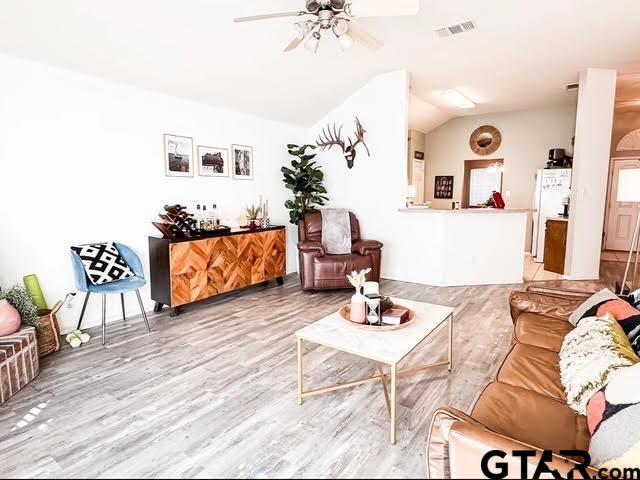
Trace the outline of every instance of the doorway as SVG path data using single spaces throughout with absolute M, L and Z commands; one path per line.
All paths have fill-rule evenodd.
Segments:
M 621 158 L 612 158 L 609 183 L 609 190 L 607 202 L 607 213 L 605 225 L 605 250 L 620 251 L 629 251 L 636 223 L 638 218 L 640 203 L 634 202 L 618 202 L 618 192 L 628 176 L 637 174 L 640 170 L 640 157 L 625 157 Z

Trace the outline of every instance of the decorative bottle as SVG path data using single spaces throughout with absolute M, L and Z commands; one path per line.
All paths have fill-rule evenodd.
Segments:
M 355 323 L 364 324 L 366 320 L 366 314 L 365 297 L 362 292 L 362 287 L 351 297 L 350 316 L 350 320 Z

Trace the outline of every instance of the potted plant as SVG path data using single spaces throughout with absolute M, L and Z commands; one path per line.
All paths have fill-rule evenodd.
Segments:
M 251 206 L 246 208 L 245 211 L 247 215 L 247 218 L 249 222 L 249 228 L 253 230 L 257 229 L 257 220 L 262 210 L 262 208 L 258 206 L 258 207 L 252 204 Z
M 324 174 L 320 168 L 314 160 L 316 153 L 306 153 L 309 149 L 314 150 L 318 147 L 311 145 L 300 146 L 293 144 L 288 144 L 288 153 L 297 158 L 291 161 L 291 168 L 285 166 L 281 168 L 286 188 L 292 191 L 294 197 L 285 202 L 285 206 L 289 211 L 290 223 L 297 225 L 309 211 L 313 211 L 318 206 L 323 206 L 328 199 L 326 189 L 323 184 Z

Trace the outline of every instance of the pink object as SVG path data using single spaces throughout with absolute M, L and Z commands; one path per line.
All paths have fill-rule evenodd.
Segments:
M 355 323 L 364 324 L 366 320 L 366 312 L 364 298 L 361 294 L 354 294 L 352 298 L 350 309 L 350 321 Z
M 0 300 L 0 336 L 5 336 L 12 335 L 20 329 L 21 323 L 21 318 L 19 312 L 6 300 Z

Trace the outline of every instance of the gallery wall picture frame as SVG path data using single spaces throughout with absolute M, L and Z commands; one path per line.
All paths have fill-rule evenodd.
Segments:
M 193 139 L 189 137 L 170 134 L 164 134 L 163 140 L 164 142 L 164 157 L 165 175 L 169 177 L 194 177 L 193 146 Z
M 229 177 L 229 151 L 227 148 L 211 147 L 198 145 L 197 149 L 198 169 L 200 176 L 209 177 Z
M 454 176 L 435 176 L 434 193 L 434 199 L 452 199 L 453 197 Z
M 244 145 L 239 145 L 236 144 L 232 145 L 231 164 L 234 179 L 245 180 L 254 180 L 254 170 L 253 147 Z

